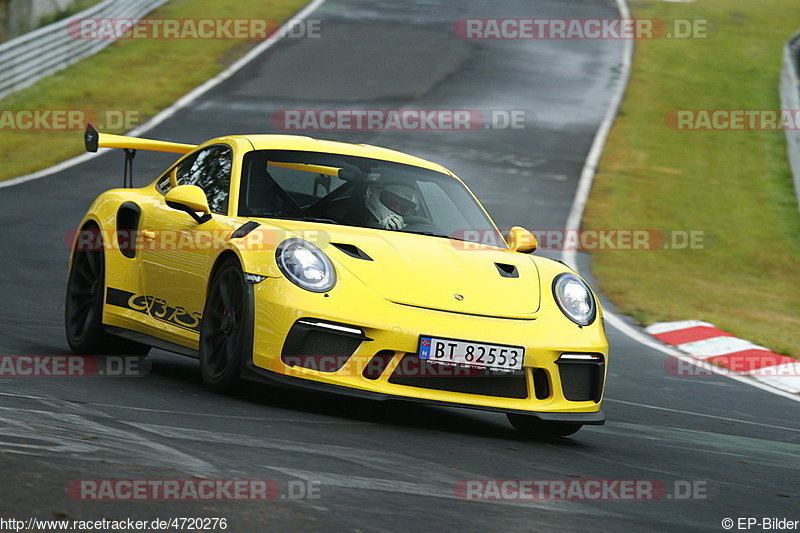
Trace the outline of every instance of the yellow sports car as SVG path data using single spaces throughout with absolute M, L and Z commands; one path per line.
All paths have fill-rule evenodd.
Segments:
M 105 147 L 126 149 L 125 187 L 104 192 L 94 201 L 76 231 L 71 257 L 66 304 L 66 330 L 70 348 L 78 354 L 146 354 L 151 346 L 199 358 L 202 378 L 208 389 L 229 391 L 240 378 L 383 400 L 393 399 L 503 412 L 523 434 L 564 437 L 586 424 L 603 424 L 601 405 L 609 350 L 598 301 L 586 283 L 563 263 L 530 254 L 538 246 L 533 234 L 517 226 L 502 235 L 478 201 L 453 173 L 437 164 L 393 150 L 289 135 L 239 135 L 216 138 L 197 146 L 99 133 L 89 125 L 85 134 L 87 151 Z M 131 165 L 137 149 L 184 154 L 145 188 L 132 188 Z

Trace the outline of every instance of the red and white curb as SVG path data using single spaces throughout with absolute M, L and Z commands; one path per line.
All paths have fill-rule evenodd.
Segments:
M 694 320 L 655 323 L 645 328 L 646 332 L 666 344 L 673 346 L 694 360 L 701 361 L 729 370 L 730 373 L 748 377 L 782 390 L 793 393 L 800 393 L 800 361 L 786 356 L 774 353 L 768 349 L 732 335 L 717 328 L 711 323 Z M 684 372 L 678 371 L 678 376 Z M 686 375 L 691 375 L 687 370 Z

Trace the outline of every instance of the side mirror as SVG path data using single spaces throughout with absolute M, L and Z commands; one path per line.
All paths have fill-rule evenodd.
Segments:
M 535 236 L 529 231 L 519 226 L 514 226 L 509 231 L 507 238 L 507 243 L 511 251 L 516 252 L 528 253 L 535 251 L 538 247 L 538 242 Z
M 193 185 L 180 185 L 169 190 L 166 195 L 165 199 L 167 206 L 177 210 L 183 211 L 190 215 L 198 224 L 202 224 L 211 218 L 210 210 L 205 193 L 200 187 Z

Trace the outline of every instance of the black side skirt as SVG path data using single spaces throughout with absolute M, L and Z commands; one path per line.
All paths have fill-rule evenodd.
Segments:
M 104 328 L 109 334 L 119 337 L 134 341 L 160 349 L 195 358 L 199 358 L 199 352 L 195 350 L 142 333 L 114 326 L 105 325 Z

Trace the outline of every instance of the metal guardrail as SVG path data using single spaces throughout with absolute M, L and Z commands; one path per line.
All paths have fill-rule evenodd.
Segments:
M 138 19 L 170 0 L 106 0 L 73 16 L 35 30 L 0 45 L 0 98 L 30 85 L 43 78 L 61 70 L 99 51 L 114 42 L 113 39 L 80 39 L 70 33 L 70 23 L 76 19 L 87 18 L 113 18 Z
M 58 14 L 75 13 L 74 4 L 79 0 L 0 0 L 0 42 L 4 42 L 24 34 L 43 25 L 42 21 L 50 17 L 51 22 L 64 18 Z
M 786 44 L 784 49 L 780 88 L 781 106 L 783 110 L 800 110 L 800 32 Z M 798 200 L 798 206 L 800 210 L 800 130 L 785 130 L 787 140 L 789 161 L 794 179 L 795 190 Z

